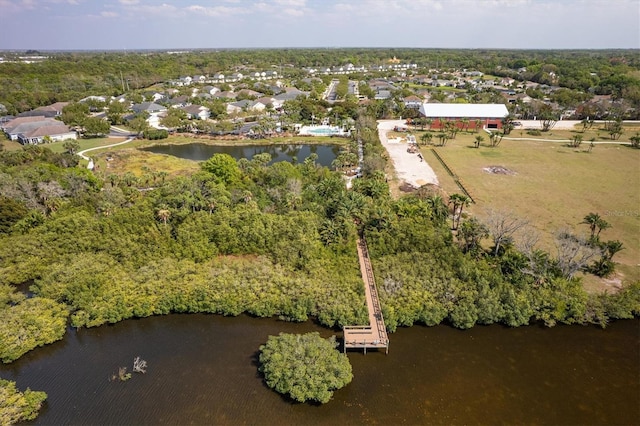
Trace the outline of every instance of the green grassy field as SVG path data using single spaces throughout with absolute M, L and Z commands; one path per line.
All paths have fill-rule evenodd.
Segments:
M 108 145 L 120 142 L 126 140 L 123 138 L 96 138 L 92 139 L 78 139 L 77 141 L 80 146 L 80 151 L 91 148 Z M 15 150 L 20 150 L 23 146 L 19 142 L 6 140 L 2 141 L 4 148 L 10 151 Z M 64 152 L 63 141 L 55 142 L 42 145 L 54 152 Z
M 614 258 L 619 264 L 620 280 L 640 280 L 640 150 L 620 145 L 595 145 L 592 152 L 588 152 L 588 142 L 577 149 L 568 147 L 566 143 L 558 142 L 518 141 L 505 140 L 496 148 L 487 147 L 488 139 L 479 150 L 472 147 L 476 134 L 459 134 L 457 138 L 438 150 L 451 169 L 460 177 L 477 203 L 469 208 L 470 213 L 481 218 L 491 209 L 512 211 L 520 217 L 529 219 L 542 235 L 541 243 L 544 248 L 553 252 L 553 234 L 558 230 L 569 229 L 582 234 L 588 234 L 588 227 L 580 223 L 585 215 L 591 212 L 599 213 L 613 227 L 602 232 L 601 238 L 605 240 L 617 239 L 623 242 L 625 249 Z M 422 147 L 423 155 L 438 175 L 442 189 L 448 193 L 461 192 L 453 180 L 426 147 Z M 490 166 L 501 166 L 513 171 L 514 175 L 492 174 L 482 169 Z M 596 278 L 589 277 L 585 281 L 587 286 L 599 287 Z

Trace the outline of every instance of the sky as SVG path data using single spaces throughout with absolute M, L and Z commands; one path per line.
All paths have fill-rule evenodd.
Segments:
M 157 0 L 0 0 L 0 50 L 110 50 L 232 48 L 323 47 L 373 47 L 566 49 L 640 48 L 640 0 Z

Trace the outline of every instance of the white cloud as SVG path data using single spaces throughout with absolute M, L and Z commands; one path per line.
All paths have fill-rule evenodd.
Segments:
M 110 11 L 102 11 L 100 14 L 100 16 L 107 18 L 114 18 L 119 16 L 118 13 Z
M 275 0 L 275 3 L 280 6 L 287 7 L 295 7 L 302 8 L 306 6 L 306 0 Z
M 290 8 L 286 8 L 282 10 L 281 13 L 285 15 L 298 17 L 303 16 L 304 16 L 305 13 L 304 10 Z
M 36 7 L 36 3 L 35 0 L 21 0 L 19 6 L 20 6 L 27 9 L 33 9 Z
M 245 8 L 239 7 L 219 6 L 207 7 L 199 5 L 192 5 L 184 8 L 187 11 L 196 14 L 212 17 L 232 16 L 235 15 L 245 14 L 250 11 Z

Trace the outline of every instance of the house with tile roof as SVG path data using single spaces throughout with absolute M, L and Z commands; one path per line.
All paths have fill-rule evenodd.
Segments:
M 59 141 L 69 139 L 77 139 L 77 133 L 60 121 L 43 116 L 29 116 L 27 117 L 17 117 L 2 125 L 2 129 L 10 140 L 16 140 L 22 144 L 39 144 L 45 142 L 48 138 L 52 141 Z

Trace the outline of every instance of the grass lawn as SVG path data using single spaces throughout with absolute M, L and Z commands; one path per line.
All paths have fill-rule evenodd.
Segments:
M 77 141 L 80 146 L 80 150 L 117 143 L 126 140 L 123 138 L 96 138 L 92 139 L 78 139 Z M 22 149 L 23 145 L 16 141 L 5 140 L 1 141 L 5 150 L 12 151 Z M 47 148 L 54 152 L 60 153 L 65 151 L 63 141 L 59 141 L 41 145 Z
M 127 145 L 122 148 L 115 146 L 113 150 L 105 151 L 101 151 L 93 156 L 96 166 L 95 172 L 104 176 L 111 174 L 123 175 L 129 171 L 138 177 L 141 177 L 147 173 L 147 169 L 157 172 L 161 171 L 166 173 L 170 176 L 186 176 L 191 174 L 200 170 L 199 163 L 189 160 L 181 159 L 173 156 L 156 154 L 136 149 Z
M 486 216 L 490 209 L 513 211 L 518 216 L 529 219 L 541 234 L 541 246 L 554 253 L 553 235 L 557 230 L 568 229 L 581 234 L 588 234 L 588 226 L 580 223 L 585 215 L 591 212 L 600 214 L 613 227 L 603 231 L 600 237 L 604 240 L 621 240 L 626 248 L 613 258 L 618 264 L 619 278 L 623 280 L 640 280 L 640 150 L 618 145 L 596 145 L 591 153 L 587 153 L 588 143 L 577 149 L 568 147 L 566 143 L 558 142 L 519 141 L 503 140 L 497 149 L 488 147 L 488 137 L 479 149 L 472 148 L 476 134 L 459 134 L 457 138 L 438 150 L 453 172 L 459 176 L 478 203 L 469 207 L 470 213 L 481 218 Z M 442 189 L 448 193 L 461 192 L 427 147 L 422 147 L 423 155 L 438 175 Z M 514 175 L 490 174 L 482 169 L 489 166 L 502 166 L 514 172 Z M 585 281 L 586 287 L 596 289 L 600 284 L 596 278 L 588 277 Z

